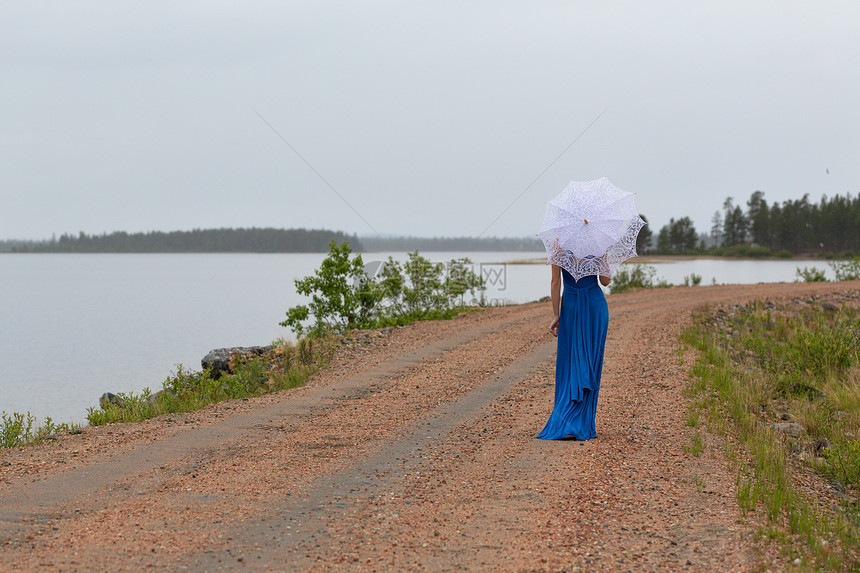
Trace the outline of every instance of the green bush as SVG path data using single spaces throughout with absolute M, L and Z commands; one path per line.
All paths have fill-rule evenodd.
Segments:
M 656 272 L 656 268 L 650 265 L 635 264 L 631 265 L 623 265 L 613 274 L 610 289 L 610 293 L 620 293 L 635 288 L 649 288 L 669 286 L 665 281 L 655 282 Z
M 33 416 L 28 413 L 26 415 L 15 412 L 8 416 L 5 411 L 0 414 L 0 447 L 8 448 L 25 445 L 31 439 L 34 420 Z
M 825 450 L 825 461 L 822 469 L 826 475 L 843 483 L 855 487 L 860 487 L 860 442 L 853 440 L 842 440 L 831 445 L 831 447 Z
M 702 276 L 695 273 L 691 273 L 691 275 L 684 276 L 684 286 L 698 286 L 702 280 Z
M 368 322 L 374 307 L 379 302 L 380 294 L 365 273 L 362 259 L 359 254 L 350 261 L 351 248 L 346 241 L 339 246 L 332 240 L 329 253 L 312 276 L 295 280 L 296 291 L 300 294 L 313 297 L 309 305 L 299 305 L 288 310 L 286 319 L 279 324 L 290 328 L 300 337 L 305 331 L 304 322 L 312 315 L 316 321 L 311 331 L 318 334 L 329 331 L 339 331 L 360 326 Z
M 332 241 L 329 254 L 313 276 L 295 280 L 297 292 L 312 299 L 309 304 L 292 307 L 287 312 L 287 317 L 281 324 L 300 336 L 307 333 L 315 337 L 327 333 L 339 333 L 356 328 L 368 328 L 407 323 L 416 320 L 450 318 L 466 306 L 465 294 L 470 292 L 473 298 L 486 289 L 483 279 L 469 268 L 471 262 L 468 258 L 453 259 L 447 264 L 433 263 L 416 252 L 408 253 L 408 259 L 401 263 L 389 257 L 376 277 L 369 277 L 364 271 L 361 254 L 350 259 L 351 250 L 348 243 L 337 245 Z M 305 324 L 311 319 L 315 321 L 310 325 Z
M 29 413 L 23 414 L 15 412 L 8 414 L 4 411 L 0 415 L 0 448 L 6 448 L 17 447 L 40 442 L 51 436 L 55 436 L 58 432 L 69 432 L 75 429 L 78 425 L 65 423 L 55 424 L 50 417 L 46 417 L 44 422 L 36 427 L 36 418 Z
M 855 257 L 851 259 L 840 261 L 835 261 L 828 263 L 828 264 L 834 272 L 836 282 L 837 281 L 847 281 L 860 279 L 860 257 Z
M 796 267 L 796 276 L 806 282 L 827 282 L 824 269 L 819 269 L 813 266 L 814 267 L 804 267 L 802 270 L 800 267 Z

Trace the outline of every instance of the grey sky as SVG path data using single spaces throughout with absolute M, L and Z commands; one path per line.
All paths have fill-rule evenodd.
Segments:
M 691 216 L 700 232 L 709 229 L 711 216 L 729 194 L 742 203 L 757 189 L 772 203 L 810 193 L 811 199 L 860 191 L 860 2 L 839 2 L 325 2 L 4 2 L 0 31 L 0 119 L 0 238 L 48 238 L 52 233 L 166 230 L 218 227 L 326 227 L 366 235 L 374 232 L 258 118 L 256 109 L 380 234 L 477 235 L 601 112 L 607 112 L 485 233 L 492 236 L 525 236 L 537 232 L 546 202 L 571 180 L 607 176 L 618 186 L 637 193 L 637 205 L 656 231 L 672 217 Z

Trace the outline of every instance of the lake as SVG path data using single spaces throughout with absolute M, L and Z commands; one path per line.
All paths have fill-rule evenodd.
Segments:
M 287 308 L 306 301 L 295 292 L 294 279 L 312 274 L 326 254 L 0 254 L 0 411 L 30 412 L 40 419 L 50 415 L 56 422 L 85 422 L 86 408 L 96 406 L 102 392 L 140 392 L 145 386 L 157 391 L 178 363 L 199 370 L 201 358 L 214 347 L 265 345 L 280 337 L 291 337 L 289 330 L 279 326 Z M 510 264 L 514 261 L 543 258 L 541 253 L 423 253 L 436 263 L 468 255 L 488 281 L 487 297 L 492 304 L 529 302 L 548 295 L 549 269 L 543 264 Z M 821 261 L 745 261 L 701 259 L 654 264 L 659 278 L 682 285 L 684 277 L 693 273 L 703 276 L 702 284 L 721 283 L 794 282 L 796 267 L 813 266 L 830 269 Z M 391 255 L 403 261 L 405 253 L 367 253 L 362 256 L 368 266 Z

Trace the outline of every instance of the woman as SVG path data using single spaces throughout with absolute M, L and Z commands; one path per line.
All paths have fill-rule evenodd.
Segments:
M 595 414 L 601 374 L 608 320 L 608 308 L 602 290 L 598 287 L 598 275 L 586 276 L 576 282 L 567 271 L 556 265 L 552 265 L 551 294 L 554 318 L 549 331 L 558 338 L 554 408 L 545 428 L 537 437 L 543 439 L 560 439 L 571 437 L 577 440 L 588 440 L 596 437 Z M 606 287 L 611 280 L 608 276 L 599 276 L 599 283 Z M 564 288 L 562 297 L 560 292 L 563 282 Z

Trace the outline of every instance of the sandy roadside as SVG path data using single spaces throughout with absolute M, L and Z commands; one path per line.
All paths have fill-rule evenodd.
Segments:
M 247 401 L 222 403 L 191 414 L 166 416 L 143 423 L 95 428 L 39 447 L 0 452 L 0 570 L 138 570 L 142 568 L 208 570 L 249 568 L 255 570 L 596 570 L 748 570 L 755 564 L 782 569 L 778 557 L 759 554 L 748 541 L 752 525 L 738 523 L 733 476 L 726 466 L 719 438 L 708 436 L 706 453 L 696 459 L 682 450 L 689 441 L 682 390 L 687 376 L 676 341 L 692 310 L 702 304 L 736 303 L 754 298 L 807 297 L 860 288 L 858 283 L 745 285 L 659 289 L 610 296 L 610 327 L 598 413 L 598 439 L 587 442 L 533 440 L 551 410 L 554 343 L 548 332 L 548 302 L 471 312 L 452 321 L 415 324 L 342 347 L 333 367 L 302 388 Z

